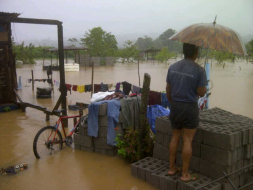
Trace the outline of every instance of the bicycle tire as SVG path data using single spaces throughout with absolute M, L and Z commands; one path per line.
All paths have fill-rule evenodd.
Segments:
M 52 132 L 56 130 L 55 127 L 51 126 L 46 126 L 39 130 L 34 139 L 33 146 L 33 151 L 36 158 L 39 159 L 43 156 L 50 154 L 52 154 L 53 150 L 60 151 L 62 148 L 62 136 L 59 130 L 58 129 L 56 137 L 56 139 L 58 134 L 59 143 L 60 141 L 58 149 L 54 149 L 53 147 L 58 145 L 57 144 L 53 144 L 51 139 L 48 140 L 49 136 Z M 44 133 L 44 139 L 39 142 L 40 138 Z M 48 135 L 45 135 L 44 132 L 46 131 L 49 131 Z M 40 149 L 41 148 L 45 150 L 38 150 L 38 145 L 40 145 Z M 50 138 L 53 138 L 53 134 L 52 136 Z M 50 145 L 50 149 L 49 147 Z

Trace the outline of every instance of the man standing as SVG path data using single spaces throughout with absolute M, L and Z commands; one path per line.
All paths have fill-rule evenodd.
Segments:
M 207 83 L 206 74 L 204 68 L 199 65 L 195 63 L 198 53 L 198 47 L 194 45 L 183 43 L 183 49 L 184 59 L 173 64 L 169 68 L 166 81 L 167 83 L 166 89 L 167 97 L 171 105 L 170 116 L 169 116 L 173 130 L 173 134 L 172 139 L 170 143 L 169 149 L 170 157 L 170 168 L 167 175 L 173 175 L 179 172 L 182 172 L 181 180 L 185 182 L 198 179 L 196 175 L 191 175 L 188 173 L 189 165 L 192 154 L 192 141 L 197 127 L 199 123 L 199 117 L 198 98 L 199 96 L 203 97 L 207 91 L 206 87 Z M 182 131 L 183 133 L 183 148 L 182 152 L 183 168 L 178 168 L 175 164 L 178 144 Z

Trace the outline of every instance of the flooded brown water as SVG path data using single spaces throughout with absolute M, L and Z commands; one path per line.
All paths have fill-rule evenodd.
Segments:
M 83 151 L 75 150 L 69 147 L 53 155 L 40 160 L 36 160 L 32 150 L 32 145 L 34 137 L 39 129 L 47 125 L 53 125 L 58 118 L 52 116 L 50 121 L 46 123 L 44 113 L 28 107 L 25 113 L 17 110 L 6 113 L 0 113 L 0 167 L 5 167 L 24 162 L 29 163 L 29 169 L 21 172 L 13 176 L 0 176 L 0 189 L 67 189 L 156 189 L 147 183 L 131 176 L 131 171 L 130 164 L 118 157 L 112 157 Z M 240 60 L 234 64 L 227 62 L 224 69 L 219 65 L 213 64 L 211 68 L 211 78 L 213 85 L 212 94 L 210 100 L 210 107 L 219 107 L 237 114 L 241 114 L 253 118 L 253 64 Z M 31 77 L 31 70 L 34 70 L 34 74 L 35 78 L 46 78 L 46 72 L 42 71 L 41 62 L 36 65 L 25 65 L 17 69 L 17 76 L 22 76 L 23 89 L 18 91 L 23 101 L 41 105 L 50 109 L 53 108 L 59 96 L 59 93 L 56 88 L 54 94 L 51 99 L 36 99 L 36 90 L 32 93 L 31 83 L 26 84 L 26 80 Z M 127 81 L 138 86 L 137 64 L 117 64 L 113 67 L 95 67 L 95 74 L 94 83 L 113 83 Z M 151 74 L 151 90 L 164 91 L 166 86 L 165 79 L 169 65 L 162 63 L 145 62 L 140 64 L 140 69 L 141 83 L 142 85 L 144 72 Z M 80 68 L 80 72 L 65 72 L 66 83 L 80 85 L 91 84 L 91 68 Z M 84 93 L 74 92 L 70 95 L 68 91 L 67 103 L 71 105 L 79 101 L 89 103 L 90 93 Z M 52 78 L 59 81 L 59 72 L 55 71 Z M 45 86 L 49 84 L 36 82 L 34 87 Z M 72 129 L 72 121 L 69 119 L 69 129 Z M 69 111 L 68 114 L 73 115 L 78 112 L 73 111 Z

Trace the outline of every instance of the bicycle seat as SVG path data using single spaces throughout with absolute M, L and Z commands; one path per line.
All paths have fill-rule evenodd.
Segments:
M 52 111 L 56 113 L 59 114 L 65 111 L 65 109 L 62 109 L 58 110 L 54 110 Z

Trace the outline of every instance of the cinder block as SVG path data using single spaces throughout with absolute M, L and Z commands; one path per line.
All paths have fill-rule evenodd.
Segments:
M 223 171 L 224 171 L 228 174 L 229 174 L 234 171 L 235 171 L 236 167 L 236 164 L 235 164 L 231 166 L 222 166 L 205 160 L 201 159 L 200 160 L 200 168 L 199 172 L 203 175 L 207 176 L 211 178 L 216 179 L 220 177 L 224 176 Z M 235 175 L 231 176 L 231 179 L 234 179 L 235 177 Z
M 246 159 L 250 159 L 251 157 L 251 146 L 252 145 L 248 144 L 243 146 L 244 148 L 244 157 L 242 158 Z
M 157 159 L 153 159 L 153 160 L 148 161 L 150 162 L 144 163 L 144 164 L 139 166 L 137 169 L 137 177 L 145 181 L 146 179 L 146 169 L 153 166 L 154 165 L 158 164 L 160 161 L 161 163 L 161 161 Z
M 94 147 L 89 147 L 81 146 L 81 150 L 83 150 L 89 152 L 94 152 Z
M 156 134 L 156 142 L 160 144 L 163 144 L 164 140 L 164 133 L 163 133 L 159 131 L 157 131 Z
M 223 149 L 212 147 L 207 145 L 201 144 L 201 158 L 208 161 L 224 166 L 230 166 L 236 162 L 237 162 L 237 150 L 229 151 Z
M 222 190 L 234 190 L 234 189 L 231 185 L 226 179 L 225 181 L 224 181 L 220 184 L 222 184 Z M 231 180 L 232 182 L 235 186 L 237 189 L 239 186 L 239 177 Z
M 94 148 L 94 152 L 101 154 L 106 155 L 106 149 L 100 148 Z
M 203 144 L 209 145 L 214 147 L 223 149 L 228 150 L 234 150 L 235 148 L 235 134 L 231 132 L 222 133 L 217 131 L 211 131 L 203 130 Z
M 249 183 L 249 182 L 253 182 L 253 171 L 248 171 L 250 172 L 243 173 L 243 174 L 239 176 L 239 185 L 242 186 L 243 186 Z M 245 189 L 247 189 L 246 187 Z
M 123 123 L 125 119 L 124 115 L 123 115 L 122 111 L 120 111 L 119 118 L 119 123 Z
M 93 147 L 93 138 L 88 136 L 82 136 L 76 133 L 74 133 L 74 142 L 75 144 L 87 147 Z
M 88 126 L 86 125 L 82 125 L 84 126 L 79 126 L 79 134 L 83 136 L 88 136 Z
M 166 166 L 156 171 L 151 174 L 152 180 L 152 185 L 160 189 L 160 175 L 163 173 L 167 173 L 169 169 L 169 165 L 166 165 Z
M 164 134 L 163 137 L 163 141 L 162 145 L 165 147 L 169 148 L 169 146 L 171 139 L 171 135 L 167 134 Z
M 165 161 L 160 161 L 162 162 L 158 162 L 158 163 L 151 166 L 147 168 L 146 169 L 146 182 L 151 183 L 149 184 L 153 184 L 153 178 L 151 174 L 161 169 L 162 168 L 163 168 L 169 165 L 169 163 Z
M 81 150 L 81 145 L 79 145 L 75 144 L 75 149 L 80 150 Z
M 199 142 L 203 142 L 203 129 L 199 128 L 198 127 L 194 136 L 193 141 Z
M 109 127 L 99 127 L 98 130 L 98 137 L 101 138 L 107 138 L 107 128 Z
M 116 156 L 117 154 L 117 148 L 113 149 L 106 149 L 106 155 L 111 156 Z
M 190 169 L 197 171 L 200 171 L 200 157 L 192 156 L 190 161 L 189 168 Z M 180 166 L 182 166 L 183 162 L 182 159 L 182 155 L 181 153 L 177 153 L 176 160 L 176 164 Z
M 177 188 L 178 182 L 179 181 L 182 174 L 180 173 L 177 174 L 173 176 L 169 176 L 168 173 L 168 171 L 163 173 L 160 176 L 160 189 L 163 190 L 172 190 L 176 189 L 175 190 L 179 188 Z
M 156 118 L 155 127 L 156 131 L 157 131 L 161 132 L 165 134 L 169 134 L 172 135 L 172 129 L 170 121 L 168 117 L 169 116 L 161 116 L 163 117 L 158 117 Z
M 151 157 L 147 157 L 143 159 L 136 162 L 132 164 L 131 165 L 131 174 L 136 177 L 137 177 L 137 176 L 138 170 L 137 172 L 138 167 L 139 167 L 144 164 L 153 160 L 155 160 L 155 159 Z
M 104 149 L 113 149 L 116 147 L 107 144 L 107 139 L 105 138 L 94 138 L 94 146 L 95 148 Z
M 209 183 L 213 180 L 208 177 L 201 175 L 199 175 L 200 178 L 199 179 L 195 181 L 191 181 L 187 183 L 183 182 L 180 179 L 178 182 L 178 190 L 180 189 L 181 190 L 195 190 L 205 185 L 209 184 Z M 215 183 L 211 184 L 204 188 L 201 188 L 201 190 L 221 190 L 221 184 L 219 183 Z
M 99 105 L 99 110 L 98 114 L 99 116 L 103 116 L 107 115 L 107 103 L 106 103 Z
M 153 157 L 157 159 L 163 160 L 169 162 L 169 148 L 167 148 L 163 146 L 156 142 L 154 142 Z
M 99 127 L 104 126 L 104 127 L 108 126 L 108 117 L 106 116 L 99 116 L 98 119 L 98 123 Z

